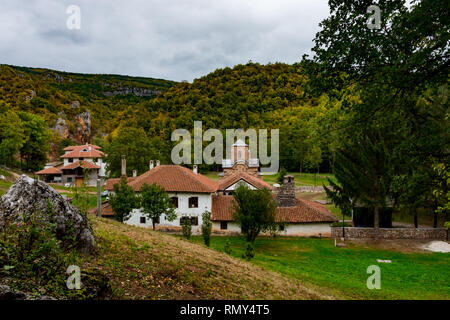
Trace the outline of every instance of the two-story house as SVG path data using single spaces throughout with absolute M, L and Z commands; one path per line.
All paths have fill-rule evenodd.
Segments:
M 84 183 L 89 186 L 95 186 L 98 178 L 99 178 L 103 181 L 105 177 L 105 163 L 103 162 L 104 154 L 101 150 L 101 147 L 91 144 L 72 146 L 64 148 L 65 154 L 61 155 L 62 162 L 58 164 L 46 166 L 43 170 L 36 172 L 40 179 L 52 183 L 60 183 L 64 185 L 74 185 L 79 186 Z

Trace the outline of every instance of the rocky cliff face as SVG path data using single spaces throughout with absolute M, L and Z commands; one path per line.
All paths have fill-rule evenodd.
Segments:
M 117 87 L 115 90 L 111 91 L 107 91 L 103 92 L 104 95 L 108 97 L 118 95 L 123 95 L 132 94 L 139 97 L 146 97 L 156 95 L 160 93 L 162 91 L 148 89 L 144 88 L 134 87 Z
M 84 144 L 90 142 L 91 132 L 91 114 L 89 110 L 85 110 L 87 111 L 81 113 L 76 116 L 75 121 L 76 119 L 75 126 L 75 138 L 80 144 Z
M 86 253 L 92 252 L 94 248 L 94 236 L 88 218 L 80 212 L 80 210 L 72 206 L 56 191 L 45 183 L 33 179 L 23 174 L 0 199 L 0 225 L 2 225 L 7 221 L 15 222 L 23 220 L 23 215 L 29 215 L 36 214 L 42 221 L 56 223 L 56 235 L 58 239 L 65 241 L 70 238 L 75 238 L 81 252 Z
M 63 111 L 58 114 L 59 117 L 56 122 L 52 129 L 55 134 L 65 139 L 70 138 L 81 144 L 89 143 L 91 139 L 92 129 L 92 123 L 91 114 L 90 110 L 86 110 L 82 111 L 79 101 L 74 101 L 69 105 L 73 111 L 77 111 L 77 109 L 81 109 L 72 119 L 68 119 L 68 117 Z

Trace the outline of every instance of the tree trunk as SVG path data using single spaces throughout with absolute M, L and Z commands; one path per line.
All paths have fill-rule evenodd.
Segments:
M 152 227 L 154 231 L 155 229 L 155 222 L 153 218 L 152 220 Z
M 418 219 L 417 208 L 414 212 L 414 227 L 417 228 L 418 228 Z
M 379 237 L 379 211 L 378 196 L 379 198 L 378 191 L 378 178 L 377 176 L 374 182 L 374 225 L 375 239 L 378 239 Z
M 438 216 L 437 212 L 436 211 L 438 207 L 438 204 L 436 200 L 434 201 L 433 210 L 433 215 L 434 213 L 433 220 L 433 228 L 437 228 Z

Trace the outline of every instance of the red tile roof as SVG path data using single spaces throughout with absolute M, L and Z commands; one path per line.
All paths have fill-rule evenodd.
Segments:
M 60 157 L 63 158 L 101 158 L 105 155 L 104 154 L 100 149 L 101 149 L 99 146 L 87 144 L 86 145 L 74 146 L 70 146 L 65 148 L 64 150 L 66 151 L 70 151 Z M 88 150 L 90 146 L 91 150 Z M 82 151 L 86 149 L 88 151 Z
M 166 192 L 184 192 L 207 193 L 212 193 L 217 191 L 218 185 L 215 181 L 200 174 L 195 174 L 191 169 L 176 165 L 160 165 L 150 170 L 139 176 L 133 181 L 128 184 L 136 191 L 140 191 L 141 187 L 145 184 L 152 185 L 154 182 L 164 188 Z
M 86 146 L 90 146 L 95 149 L 100 149 L 102 148 L 96 145 L 88 144 L 84 144 L 86 145 L 73 146 L 69 146 L 63 149 L 65 151 L 71 151 L 81 147 L 82 148 L 84 147 L 85 149 Z
M 152 169 L 137 177 L 130 179 L 128 183 L 135 191 L 139 191 L 144 184 L 152 185 L 151 184 L 155 183 L 164 188 L 166 192 L 183 192 L 206 193 L 212 193 L 217 191 L 219 185 L 214 181 L 201 174 L 195 174 L 191 169 L 176 165 L 160 165 Z M 113 185 L 119 182 L 120 178 L 115 179 L 107 179 L 105 190 L 113 190 Z
M 215 194 L 212 198 L 212 215 L 211 220 L 218 221 L 233 221 L 233 213 L 236 203 L 234 197 L 230 195 L 221 195 L 217 196 Z
M 334 216 L 322 205 L 318 203 L 312 205 L 310 201 L 300 199 L 296 199 L 296 207 L 277 207 L 276 222 L 295 223 L 301 223 L 324 222 L 333 222 L 339 220 Z
M 61 170 L 69 170 L 81 167 L 85 169 L 100 169 L 100 166 L 88 161 L 77 161 L 61 168 Z
M 105 190 L 112 191 L 114 190 L 114 185 L 119 183 L 121 179 L 122 178 L 112 178 L 107 180 L 105 186 Z M 136 179 L 138 177 L 127 177 L 127 181 L 128 183 Z
M 219 181 L 219 190 L 224 190 L 226 189 L 237 182 L 241 180 L 245 181 L 253 186 L 258 189 L 262 189 L 265 188 L 271 190 L 271 186 L 267 183 L 263 181 L 263 180 L 253 176 L 245 172 L 236 172 L 236 173 Z
M 276 222 L 285 223 L 302 223 L 325 222 L 332 222 L 337 221 L 337 218 L 332 215 L 323 205 L 300 199 L 296 199 L 296 207 L 278 207 L 276 210 L 276 216 L 275 218 Z M 234 197 L 229 195 L 212 196 L 212 215 L 211 220 L 216 221 L 233 221 L 233 214 L 235 203 Z
M 44 169 L 37 172 L 35 173 L 38 175 L 49 175 L 62 174 L 62 171 L 59 169 L 54 167 L 51 167 Z
M 114 216 L 114 212 L 110 204 L 106 201 L 101 204 L 101 216 L 104 217 L 109 217 Z M 97 207 L 90 210 L 89 213 L 96 215 L 97 213 Z

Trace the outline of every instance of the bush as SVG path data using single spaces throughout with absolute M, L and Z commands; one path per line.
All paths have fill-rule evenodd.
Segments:
M 331 225 L 331 227 L 342 227 L 342 221 L 338 222 L 340 221 L 335 221 L 337 222 L 333 222 Z M 352 224 L 350 223 L 344 222 L 344 227 L 352 227 Z
M 254 257 L 254 249 L 251 243 L 248 243 L 246 249 L 245 253 L 241 256 L 245 259 L 249 261 L 250 260 Z
M 277 176 L 277 183 L 281 185 L 283 184 L 284 176 L 287 175 L 287 170 L 285 168 L 281 168 Z
M 231 249 L 229 240 L 227 240 L 225 244 L 224 251 L 226 254 L 231 255 L 232 251 Z
M 38 288 L 40 294 L 59 296 L 66 296 L 69 294 L 66 284 L 66 268 L 76 260 L 76 253 L 73 249 L 71 254 L 66 253 L 62 247 L 61 241 L 56 238 L 56 225 L 46 222 L 41 221 L 36 215 L 23 215 L 23 221 L 11 223 L 7 221 L 3 227 L 2 236 L 0 239 L 0 272 L 6 276 L 12 278 L 11 286 L 17 289 L 31 292 Z
M 210 218 L 211 218 L 211 214 L 209 211 L 205 211 L 202 215 L 202 234 L 205 245 L 209 247 L 210 245 L 210 240 L 212 225 Z
M 189 240 L 191 236 L 192 230 L 191 224 L 191 220 L 188 218 L 184 218 L 183 221 L 182 225 L 182 229 L 183 237 Z

